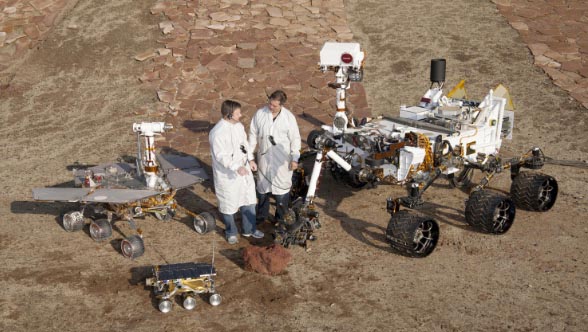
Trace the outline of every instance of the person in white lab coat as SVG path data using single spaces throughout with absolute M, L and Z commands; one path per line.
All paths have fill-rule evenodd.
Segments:
M 252 172 L 256 170 L 257 166 L 254 160 L 252 150 L 248 146 L 246 133 L 243 125 L 239 122 L 241 117 L 241 105 L 237 102 L 230 100 L 225 100 L 221 107 L 222 119 L 214 126 L 209 135 L 209 140 L 211 147 L 212 165 L 215 191 L 218 201 L 218 208 L 225 226 L 225 235 L 228 242 L 233 245 L 238 242 L 237 236 L 238 232 L 233 215 L 240 210 L 242 217 L 243 237 L 263 238 L 264 234 L 256 228 L 256 200 L 255 184 Z
M 275 215 L 276 221 L 281 222 L 286 214 L 290 199 L 289 195 L 292 184 L 292 172 L 297 168 L 300 155 L 301 142 L 299 130 L 295 116 L 288 109 L 283 106 L 287 99 L 286 93 L 278 89 L 268 97 L 268 104 L 257 111 L 250 124 L 249 146 L 253 151 L 257 146 L 257 154 L 258 172 L 256 189 L 258 201 L 257 208 L 257 223 L 267 220 L 269 213 L 269 199 L 271 194 L 276 201 L 276 211 Z

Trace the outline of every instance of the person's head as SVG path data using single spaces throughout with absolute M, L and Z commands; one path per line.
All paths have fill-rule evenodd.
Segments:
M 284 105 L 287 100 L 287 97 L 285 93 L 281 90 L 277 90 L 272 93 L 272 94 L 268 96 L 268 106 L 270 110 L 272 113 L 276 113 L 280 111 L 282 106 Z
M 235 101 L 231 100 L 226 100 L 222 103 L 221 107 L 221 111 L 222 117 L 226 120 L 237 122 L 240 120 L 241 116 L 241 104 Z

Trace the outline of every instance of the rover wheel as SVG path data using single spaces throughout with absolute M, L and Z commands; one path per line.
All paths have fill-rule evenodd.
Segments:
M 527 172 L 521 172 L 513 179 L 510 191 L 512 199 L 517 207 L 525 210 L 538 211 L 547 211 L 552 208 L 556 200 L 558 193 L 558 185 L 556 180 L 552 177 L 541 173 Z
M 144 247 L 144 243 L 142 239 L 139 235 L 132 235 L 122 240 L 121 245 L 121 252 L 124 257 L 132 259 L 142 256 L 144 253 L 145 248 Z
M 216 222 L 214 217 L 211 213 L 207 212 L 203 212 L 194 217 L 193 224 L 194 222 L 194 228 L 198 234 L 204 234 L 212 231 L 215 230 L 216 226 Z
M 196 306 L 196 299 L 191 295 L 186 295 L 184 298 L 183 303 L 183 307 L 187 310 L 193 310 Z
M 171 311 L 172 307 L 172 302 L 169 300 L 161 300 L 159 303 L 158 307 L 161 312 L 163 313 L 167 313 Z
M 78 231 L 82 229 L 84 225 L 84 217 L 81 211 L 71 211 L 66 213 L 62 216 L 62 225 L 65 230 L 69 232 L 73 232 Z
M 474 172 L 474 169 L 468 167 L 455 174 L 450 179 L 451 184 L 456 188 L 466 188 L 471 185 L 472 180 Z
M 497 193 L 485 190 L 478 190 L 471 194 L 466 204 L 465 213 L 466 222 L 480 231 L 493 234 L 503 234 L 507 232 L 513 224 L 516 210 L 514 202 L 508 197 Z
M 436 221 L 429 217 L 407 210 L 401 210 L 394 214 L 391 218 L 386 231 L 386 236 L 390 243 L 392 248 L 397 251 L 408 256 L 420 258 L 425 257 L 432 253 L 435 248 L 439 238 L 439 226 Z
M 324 133 L 324 130 L 320 129 L 322 130 L 312 130 L 307 137 L 307 144 L 310 148 L 315 149 L 317 149 L 317 144 L 316 146 L 315 140 Z
M 342 182 L 348 186 L 352 188 L 359 189 L 364 187 L 368 183 L 359 181 L 359 176 L 357 171 L 353 170 L 349 171 L 345 171 L 343 168 L 338 165 L 334 164 L 330 170 L 331 176 L 338 182 Z
M 215 294 L 211 294 L 209 298 L 209 302 L 212 306 L 216 306 L 220 305 L 222 301 L 222 297 L 217 293 L 213 293 Z
M 99 220 L 92 221 L 89 228 L 90 235 L 93 240 L 98 241 L 102 241 L 108 239 L 112 234 L 112 226 L 107 219 L 97 219 Z

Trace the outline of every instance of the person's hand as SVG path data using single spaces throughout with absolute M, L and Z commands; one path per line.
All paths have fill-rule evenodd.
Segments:
M 249 161 L 249 163 L 250 167 L 253 172 L 257 171 L 257 165 L 255 161 L 253 160 Z
M 248 174 L 249 173 L 247 169 L 243 166 L 241 166 L 237 171 L 237 172 L 240 176 L 244 176 Z
M 290 170 L 296 170 L 298 167 L 298 162 L 292 161 L 290 163 Z

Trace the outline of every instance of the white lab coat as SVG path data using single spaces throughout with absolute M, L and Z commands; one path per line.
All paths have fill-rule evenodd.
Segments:
M 209 141 L 211 145 L 212 166 L 213 172 L 215 190 L 218 201 L 219 211 L 224 214 L 235 214 L 241 206 L 256 204 L 257 200 L 255 190 L 255 183 L 250 168 L 248 160 L 253 160 L 253 150 L 248 147 L 247 137 L 244 127 L 241 123 L 231 123 L 226 120 L 222 119 L 214 126 L 209 135 Z M 245 176 L 238 175 L 237 171 L 242 165 L 250 172 Z M 241 151 L 241 144 L 245 147 L 247 154 Z
M 249 145 L 253 151 L 257 145 L 257 162 L 258 166 L 257 187 L 257 191 L 262 194 L 271 192 L 272 194 L 281 195 L 285 194 L 289 192 L 292 184 L 292 170 L 288 169 L 291 161 L 298 162 L 300 155 L 301 142 L 299 130 L 295 116 L 287 109 L 283 107 L 277 117 L 273 120 L 271 112 L 267 106 L 257 111 L 252 120 L 250 126 Z M 269 136 L 272 136 L 276 145 L 272 145 Z

